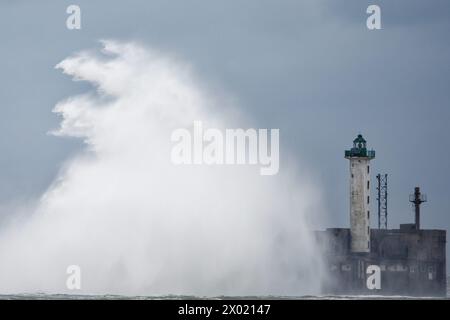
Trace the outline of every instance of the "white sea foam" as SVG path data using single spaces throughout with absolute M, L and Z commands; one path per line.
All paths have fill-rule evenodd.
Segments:
M 89 82 L 97 90 L 59 102 L 54 110 L 62 118 L 60 128 L 54 131 L 56 135 L 82 138 L 85 142 L 84 150 L 72 158 L 29 214 L 4 228 L 0 235 L 0 292 L 66 292 L 66 269 L 68 265 L 80 265 L 82 272 L 82 289 L 79 293 L 113 293 L 139 295 L 186 294 L 204 295 L 303 294 L 317 292 L 321 277 L 320 259 L 311 234 L 311 216 L 320 213 L 320 195 L 306 169 L 284 149 L 280 153 L 280 173 L 275 176 L 259 176 L 257 166 L 174 166 L 170 160 L 170 134 L 174 128 L 187 127 L 200 118 L 206 125 L 217 127 L 248 127 L 252 125 L 229 108 L 227 100 L 210 92 L 192 73 L 186 64 L 138 44 L 104 41 L 102 53 L 87 51 L 76 54 L 59 63 L 57 68 L 75 79 Z

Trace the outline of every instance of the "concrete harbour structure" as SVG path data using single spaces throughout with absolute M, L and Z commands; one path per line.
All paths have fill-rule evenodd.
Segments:
M 353 147 L 345 152 L 345 156 L 350 162 L 350 228 L 330 228 L 323 231 L 316 231 L 316 237 L 322 251 L 328 273 L 328 278 L 323 287 L 323 294 L 350 294 L 398 295 L 415 296 L 446 296 L 447 291 L 446 276 L 446 230 L 425 230 L 420 228 L 420 205 L 427 200 L 417 186 L 409 199 L 415 206 L 415 224 L 401 224 L 399 229 L 370 229 L 370 162 L 375 156 L 375 151 L 367 149 L 366 142 L 360 134 L 353 142 Z

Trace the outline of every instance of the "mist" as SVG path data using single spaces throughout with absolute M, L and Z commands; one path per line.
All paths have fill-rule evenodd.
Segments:
M 200 120 L 207 126 L 217 128 L 249 128 L 256 125 L 249 115 L 241 114 L 238 102 L 211 88 L 206 81 L 197 77 L 194 68 L 175 55 L 148 48 L 139 44 L 108 40 L 102 42 L 102 49 L 81 51 L 61 62 L 55 67 L 76 81 L 86 81 L 93 89 L 84 94 L 70 97 L 55 106 L 54 111 L 61 119 L 60 127 L 50 132 L 54 135 L 82 139 L 85 147 L 66 163 L 52 184 L 37 202 L 3 226 L 0 232 L 0 293 L 30 292 L 147 295 L 183 294 L 206 296 L 221 295 L 298 295 L 318 293 L 322 278 L 322 264 L 312 233 L 322 213 L 320 189 L 310 172 L 283 144 L 283 135 L 281 131 L 280 170 L 276 176 L 261 176 L 256 165 L 174 165 L 170 160 L 172 144 L 170 140 L 171 132 L 178 128 L 192 128 L 193 121 Z M 82 271 L 82 289 L 76 292 L 66 289 L 66 270 L 69 265 L 79 265 Z

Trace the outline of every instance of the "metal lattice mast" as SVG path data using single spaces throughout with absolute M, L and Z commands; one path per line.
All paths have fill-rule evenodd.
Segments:
M 387 174 L 379 174 L 376 176 L 377 180 L 377 191 L 378 213 L 378 228 L 381 229 L 387 229 L 388 216 L 387 203 L 387 199 L 388 195 L 387 190 Z

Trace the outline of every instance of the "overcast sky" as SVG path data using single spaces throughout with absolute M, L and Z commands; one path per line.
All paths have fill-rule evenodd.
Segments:
M 149 46 L 172 52 L 192 64 L 203 79 L 233 96 L 244 111 L 254 119 L 260 128 L 280 128 L 282 146 L 291 150 L 311 168 L 323 188 L 329 220 L 324 227 L 348 226 L 348 164 L 343 152 L 359 132 L 378 153 L 373 163 L 372 180 L 377 172 L 389 173 L 389 227 L 413 221 L 413 212 L 407 196 L 419 185 L 428 196 L 429 202 L 424 205 L 422 223 L 423 228 L 450 229 L 449 191 L 450 187 L 450 123 L 450 4 L 449 0 L 415 1 L 373 1 L 353 0 L 337 1 L 264 0 L 116 1 L 24 1 L 0 0 L 0 181 L 0 207 L 5 215 L 9 205 L 39 196 L 53 180 L 64 161 L 82 147 L 79 141 L 50 136 L 46 132 L 57 127 L 59 119 L 51 112 L 56 102 L 75 93 L 85 91 L 86 84 L 73 82 L 53 67 L 75 51 L 99 46 L 98 40 L 104 38 L 140 41 Z M 382 30 L 369 31 L 366 27 L 366 8 L 370 3 L 381 6 Z M 82 30 L 68 30 L 65 25 L 68 4 L 78 4 L 82 11 Z

